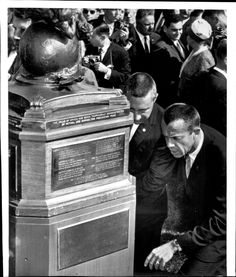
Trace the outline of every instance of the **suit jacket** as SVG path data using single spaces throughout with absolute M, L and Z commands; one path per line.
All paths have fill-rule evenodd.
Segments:
M 113 66 L 111 73 L 110 79 L 108 80 L 104 78 L 105 74 L 94 70 L 98 83 L 99 87 L 114 88 L 119 88 L 124 89 L 124 86 L 126 81 L 130 74 L 130 61 L 129 56 L 126 50 L 125 50 L 120 46 L 112 42 L 111 43 L 101 62 L 106 66 L 111 65 Z M 98 49 L 93 47 L 89 48 L 86 54 L 98 54 Z
M 209 262 L 219 262 L 225 259 L 226 251 L 226 142 L 225 137 L 214 129 L 202 124 L 202 129 L 204 133 L 204 139 L 202 147 L 195 160 L 192 166 L 188 179 L 186 179 L 184 158 L 175 159 L 167 148 L 163 146 L 157 147 L 149 169 L 143 178 L 140 189 L 143 195 L 149 195 L 155 191 L 159 195 L 165 186 L 167 190 L 168 206 L 168 216 L 162 228 L 170 232 L 174 235 L 177 235 L 177 239 L 183 251 L 190 258 L 196 258 L 202 261 Z
M 129 173 L 134 176 L 136 176 L 140 174 L 148 169 L 150 164 L 155 145 L 161 136 L 161 122 L 163 114 L 163 108 L 155 103 L 152 112 L 150 116 L 144 123 L 140 124 L 138 128 L 132 138 L 129 145 Z
M 182 64 L 187 56 L 188 52 L 180 40 L 179 42 L 182 47 L 184 55 L 182 55 L 178 48 L 175 45 L 172 40 L 171 40 L 163 33 L 161 40 L 157 44 L 157 49 L 153 52 L 152 57 L 152 61 L 155 65 L 154 70 L 151 74 L 156 82 L 159 95 L 158 99 L 158 103 L 165 107 L 177 101 L 177 94 L 179 78 L 179 75 Z
M 225 259 L 226 253 L 226 142 L 225 137 L 215 130 L 202 124 L 202 129 L 204 133 L 204 139 L 202 147 L 195 160 L 190 171 L 188 179 L 186 179 L 185 168 L 185 162 L 184 158 L 176 159 L 176 172 L 175 179 L 167 183 L 167 192 L 169 204 L 168 216 L 164 225 L 168 229 L 174 232 L 178 232 L 182 233 L 177 239 L 183 251 L 190 258 L 196 258 L 202 261 L 209 262 L 220 262 Z
M 137 194 L 136 217 L 136 232 L 148 228 L 152 228 L 151 226 L 157 230 L 159 229 L 159 235 L 158 230 L 156 235 L 159 239 L 161 227 L 165 218 L 167 214 L 167 203 L 165 187 L 158 193 L 152 191 L 146 195 L 141 189 L 142 185 L 143 176 L 148 170 L 152 160 L 154 151 L 157 143 L 161 138 L 161 122 L 163 114 L 163 109 L 159 105 L 155 103 L 151 114 L 148 120 L 140 125 L 136 131 L 130 142 L 129 149 L 129 173 L 136 177 L 136 190 Z
M 190 99 L 188 99 L 188 102 L 197 108 L 201 116 L 201 121 L 206 124 L 216 129 L 226 136 L 226 125 L 227 127 L 226 118 L 227 120 L 226 111 L 226 103 L 227 83 L 227 79 L 223 74 L 216 70 L 212 67 L 209 71 L 203 72 L 195 79 L 195 83 Z
M 178 94 L 180 98 L 181 101 L 185 102 L 189 101 L 188 100 L 191 96 L 191 92 L 194 87 L 194 79 L 200 75 L 202 71 L 203 72 L 209 70 L 211 67 L 215 65 L 215 62 L 211 52 L 208 48 L 207 50 L 201 52 L 197 55 L 193 56 L 189 62 L 187 63 L 182 72 L 180 78 L 178 89 Z
M 132 73 L 137 72 L 145 72 L 151 74 L 154 70 L 155 65 L 152 60 L 152 52 L 156 49 L 156 45 L 161 36 L 156 33 L 152 32 L 150 35 L 150 53 L 146 54 L 141 41 L 134 27 L 135 26 L 130 26 L 129 32 L 130 30 L 129 40 L 132 44 L 128 51 L 130 57 L 131 65 L 131 71 Z

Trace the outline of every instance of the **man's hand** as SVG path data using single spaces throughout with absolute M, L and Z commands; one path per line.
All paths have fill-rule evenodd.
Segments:
M 156 270 L 159 269 L 163 271 L 166 264 L 172 258 L 174 254 L 177 250 L 175 245 L 173 241 L 171 241 L 158 247 L 153 249 L 146 259 L 144 265 L 145 267 L 149 265 L 149 268 L 152 270 L 154 266 Z
M 95 62 L 93 66 L 96 71 L 102 72 L 106 74 L 108 72 L 109 68 L 102 63 L 100 62 Z
M 129 31 L 128 27 L 124 27 L 121 29 L 116 31 L 112 34 L 111 39 L 117 43 L 121 40 L 121 41 L 126 42 L 124 41 L 128 40 L 129 36 Z
M 121 40 L 124 41 L 128 40 L 129 36 L 129 31 L 128 27 L 124 27 L 124 28 L 120 30 L 120 35 L 119 35 Z

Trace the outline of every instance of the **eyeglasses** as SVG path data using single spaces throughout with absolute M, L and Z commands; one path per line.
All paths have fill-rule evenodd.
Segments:
M 83 9 L 83 13 L 86 14 L 90 13 L 91 14 L 95 14 L 96 10 L 93 10 Z

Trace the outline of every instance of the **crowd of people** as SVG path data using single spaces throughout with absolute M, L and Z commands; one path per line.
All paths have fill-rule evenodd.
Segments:
M 94 86 L 121 89 L 130 101 L 130 108 L 134 116 L 134 123 L 131 127 L 129 149 L 129 173 L 136 177 L 136 192 L 137 198 L 135 236 L 134 274 L 151 274 L 155 268 L 154 275 L 184 274 L 188 276 L 201 275 L 207 276 L 226 275 L 226 162 L 225 158 L 226 116 L 227 58 L 227 18 L 225 10 L 163 10 L 141 9 L 107 9 L 85 8 L 78 11 L 80 22 L 77 33 L 81 51 L 79 62 L 88 69 Z M 22 66 L 18 53 L 18 47 L 22 34 L 35 19 L 27 15 L 20 9 L 11 9 L 9 13 L 9 80 L 13 80 Z

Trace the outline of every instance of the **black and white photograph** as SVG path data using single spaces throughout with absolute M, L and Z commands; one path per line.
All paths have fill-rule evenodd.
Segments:
M 236 80 L 234 72 L 236 60 L 234 22 L 236 14 L 236 3 L 211 2 L 107 1 L 8 1 L 1 4 L 1 176 L 2 212 L 2 276 L 226 276 L 236 276 L 236 207 L 235 203 L 236 191 L 236 121 L 235 96 Z

